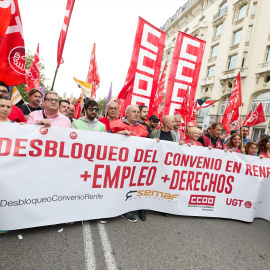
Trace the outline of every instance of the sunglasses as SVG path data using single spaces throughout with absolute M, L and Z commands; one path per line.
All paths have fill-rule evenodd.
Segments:
M 158 120 L 154 120 L 151 122 L 155 123 L 159 123 L 159 121 Z
M 96 112 L 100 111 L 99 110 L 99 108 L 89 108 L 87 109 L 91 112 L 95 111 Z

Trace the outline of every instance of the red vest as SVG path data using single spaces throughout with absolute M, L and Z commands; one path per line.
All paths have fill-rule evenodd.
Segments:
M 105 124 L 106 126 L 106 130 L 109 131 L 110 129 L 110 122 L 114 121 L 116 120 L 112 120 L 110 121 L 107 116 L 104 117 L 98 120 L 101 122 Z
M 112 121 L 110 123 L 110 127 L 113 133 L 117 133 L 117 132 L 125 130 L 129 130 L 131 132 L 131 136 L 146 137 L 148 136 L 148 132 L 146 126 L 144 126 L 138 123 L 138 124 L 134 126 L 135 125 L 130 125 L 126 123 L 124 123 L 122 119 L 118 120 Z

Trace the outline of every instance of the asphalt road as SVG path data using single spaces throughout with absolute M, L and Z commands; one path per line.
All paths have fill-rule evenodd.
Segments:
M 145 222 L 132 223 L 120 217 L 111 219 L 104 225 L 96 221 L 77 222 L 71 225 L 63 224 L 15 231 L 11 231 L 4 235 L 0 235 L 0 270 L 24 270 L 51 269 L 55 270 L 72 269 L 82 269 L 86 270 L 99 269 L 137 269 L 141 270 L 176 269 L 213 269 L 270 270 L 270 224 L 267 220 L 256 219 L 251 223 L 224 219 L 176 216 L 163 217 L 157 213 L 149 211 Z M 24 239 L 17 239 L 20 233 Z

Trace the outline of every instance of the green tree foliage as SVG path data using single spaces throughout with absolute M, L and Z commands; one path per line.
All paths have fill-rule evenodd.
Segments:
M 99 100 L 98 103 L 100 111 L 100 114 L 105 115 L 105 108 L 107 97 L 103 97 L 105 98 Z
M 45 85 L 45 82 L 47 79 L 44 72 L 45 71 L 45 67 L 43 63 L 42 62 L 41 63 L 42 59 L 41 57 L 40 66 L 40 86 Z M 28 95 L 25 91 L 25 84 L 21 84 L 23 85 L 17 85 L 16 87 L 25 101 L 28 102 L 29 102 Z M 34 55 L 28 50 L 27 49 L 26 56 L 26 71 L 27 73 L 29 69 Z M 45 91 L 51 90 L 50 89 L 51 87 L 47 84 L 45 87 Z

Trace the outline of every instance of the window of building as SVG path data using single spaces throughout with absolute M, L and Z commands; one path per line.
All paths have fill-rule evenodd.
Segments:
M 244 67 L 246 62 L 247 52 L 244 52 L 243 55 L 241 66 L 242 67 Z
M 261 134 L 265 134 L 265 128 L 253 128 L 253 132 L 252 137 L 251 137 L 253 141 L 254 141 L 258 140 Z
M 241 39 L 242 30 L 242 29 L 235 32 L 234 33 L 232 45 L 234 45 L 239 44 Z
M 254 3 L 253 5 L 251 14 L 254 15 L 256 11 L 257 5 L 257 3 Z
M 260 102 L 262 102 L 265 114 L 266 115 L 270 115 L 270 92 L 267 92 L 260 94 L 254 98 L 252 104 L 251 110 L 253 113 L 255 109 L 256 109 Z
M 211 106 L 204 108 L 199 110 L 198 112 L 198 116 L 200 117 L 209 116 L 210 112 L 210 108 Z
M 220 114 L 222 117 L 225 111 L 225 109 L 229 100 L 229 96 L 227 96 L 222 102 L 220 112 Z
M 221 24 L 217 26 L 216 29 L 215 36 L 217 36 L 221 35 L 223 24 Z
M 267 46 L 266 60 L 266 62 L 270 61 L 270 45 L 268 48 Z
M 219 11 L 219 16 L 223 15 L 226 11 L 227 5 L 227 1 L 225 2 L 220 6 Z
M 237 55 L 234 55 L 229 57 L 228 70 L 234 69 L 236 64 Z
M 247 5 L 242 6 L 239 10 L 238 15 L 238 20 L 239 20 L 245 17 L 245 16 Z
M 214 73 L 215 65 L 208 67 L 207 73 L 207 77 L 212 77 Z
M 214 46 L 213 45 L 212 50 L 211 57 L 216 57 L 217 56 L 219 44 L 218 44 Z
M 249 42 L 250 40 L 252 30 L 252 26 L 249 26 L 247 34 L 246 42 Z

